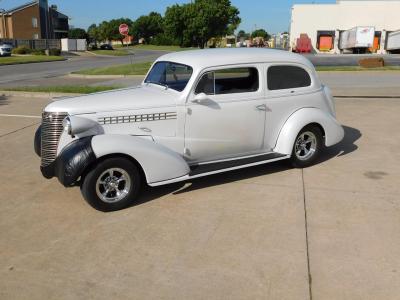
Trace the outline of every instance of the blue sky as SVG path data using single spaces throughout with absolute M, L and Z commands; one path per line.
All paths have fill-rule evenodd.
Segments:
M 76 27 L 81 27 L 86 28 L 93 23 L 98 23 L 104 20 L 121 17 L 127 17 L 134 19 L 141 15 L 149 13 L 151 11 L 157 11 L 163 14 L 166 7 L 178 3 L 185 3 L 191 1 L 173 0 L 111 0 L 49 0 L 49 3 L 58 5 L 60 11 L 68 15 L 71 19 L 70 24 Z M 335 3 L 335 0 L 319 0 L 315 1 L 299 0 L 231 0 L 232 4 L 239 8 L 241 14 L 242 22 L 239 28 L 248 31 L 252 31 L 255 27 L 263 28 L 272 33 L 287 31 L 289 27 L 291 8 L 293 4 L 318 2 L 316 3 Z M 0 0 L 0 8 L 8 9 L 30 1 L 29 0 Z

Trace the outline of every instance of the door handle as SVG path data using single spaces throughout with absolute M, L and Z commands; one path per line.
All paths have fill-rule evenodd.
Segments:
M 266 104 L 264 104 L 256 106 L 256 109 L 260 111 L 267 111 L 267 108 Z
M 152 130 L 146 127 L 139 127 L 139 129 L 145 132 L 151 132 Z

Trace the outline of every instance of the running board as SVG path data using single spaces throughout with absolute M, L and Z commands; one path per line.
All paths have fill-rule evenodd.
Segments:
M 160 182 L 152 183 L 148 184 L 153 187 L 179 182 L 215 174 L 221 173 L 244 168 L 250 167 L 273 162 L 282 160 L 290 158 L 290 155 L 286 155 L 278 153 L 269 153 L 267 154 L 253 156 L 235 160 L 221 161 L 213 163 L 207 163 L 195 165 L 190 166 L 191 172 L 187 175 L 177 178 Z

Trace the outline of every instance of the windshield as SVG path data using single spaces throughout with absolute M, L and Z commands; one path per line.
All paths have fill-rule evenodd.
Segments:
M 192 75 L 193 71 L 192 67 L 186 65 L 170 62 L 157 62 L 153 67 L 145 80 L 145 83 L 151 83 L 163 86 L 173 89 L 180 92 L 184 90 Z

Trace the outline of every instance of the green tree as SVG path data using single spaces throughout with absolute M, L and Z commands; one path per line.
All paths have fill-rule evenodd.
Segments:
M 262 29 L 258 29 L 252 32 L 252 36 L 253 38 L 260 37 L 264 38 L 265 40 L 269 40 L 271 36 L 268 34 L 266 30 Z
M 103 21 L 98 27 L 98 35 L 101 41 L 102 40 L 108 40 L 106 41 L 119 40 L 123 45 L 123 41 L 125 37 L 119 33 L 119 26 L 122 24 L 127 24 L 131 29 L 133 26 L 133 21 L 127 18 L 121 18 L 119 19 L 115 19 L 108 21 Z
M 250 34 L 245 32 L 244 30 L 240 30 L 237 35 L 237 36 L 240 40 L 240 38 L 246 39 L 249 39 L 250 35 Z
M 68 33 L 68 38 L 75 39 L 87 39 L 88 37 L 88 36 L 85 30 L 81 28 L 72 28 L 74 29 L 70 29 Z
M 152 12 L 148 15 L 142 16 L 137 19 L 133 24 L 133 33 L 137 39 L 144 38 L 146 43 L 149 43 L 152 38 L 164 32 L 163 27 L 163 18 L 158 12 Z
M 90 25 L 87 31 L 88 37 L 90 42 L 92 42 L 97 45 L 97 42 L 101 41 L 101 38 L 99 28 L 96 24 L 91 24 L 93 25 Z
M 172 37 L 176 37 L 179 41 L 179 45 L 183 48 L 185 42 L 184 35 L 186 27 L 185 19 L 184 18 L 184 14 L 185 6 L 181 6 L 177 4 L 167 8 L 164 19 L 165 31 L 166 34 Z
M 236 7 L 232 6 L 230 0 L 196 0 L 192 3 L 180 5 L 175 5 L 167 9 L 165 24 L 166 30 L 172 34 L 180 36 L 181 44 L 196 46 L 204 48 L 208 40 L 214 37 L 221 37 L 228 34 L 232 34 L 240 23 L 239 11 Z

